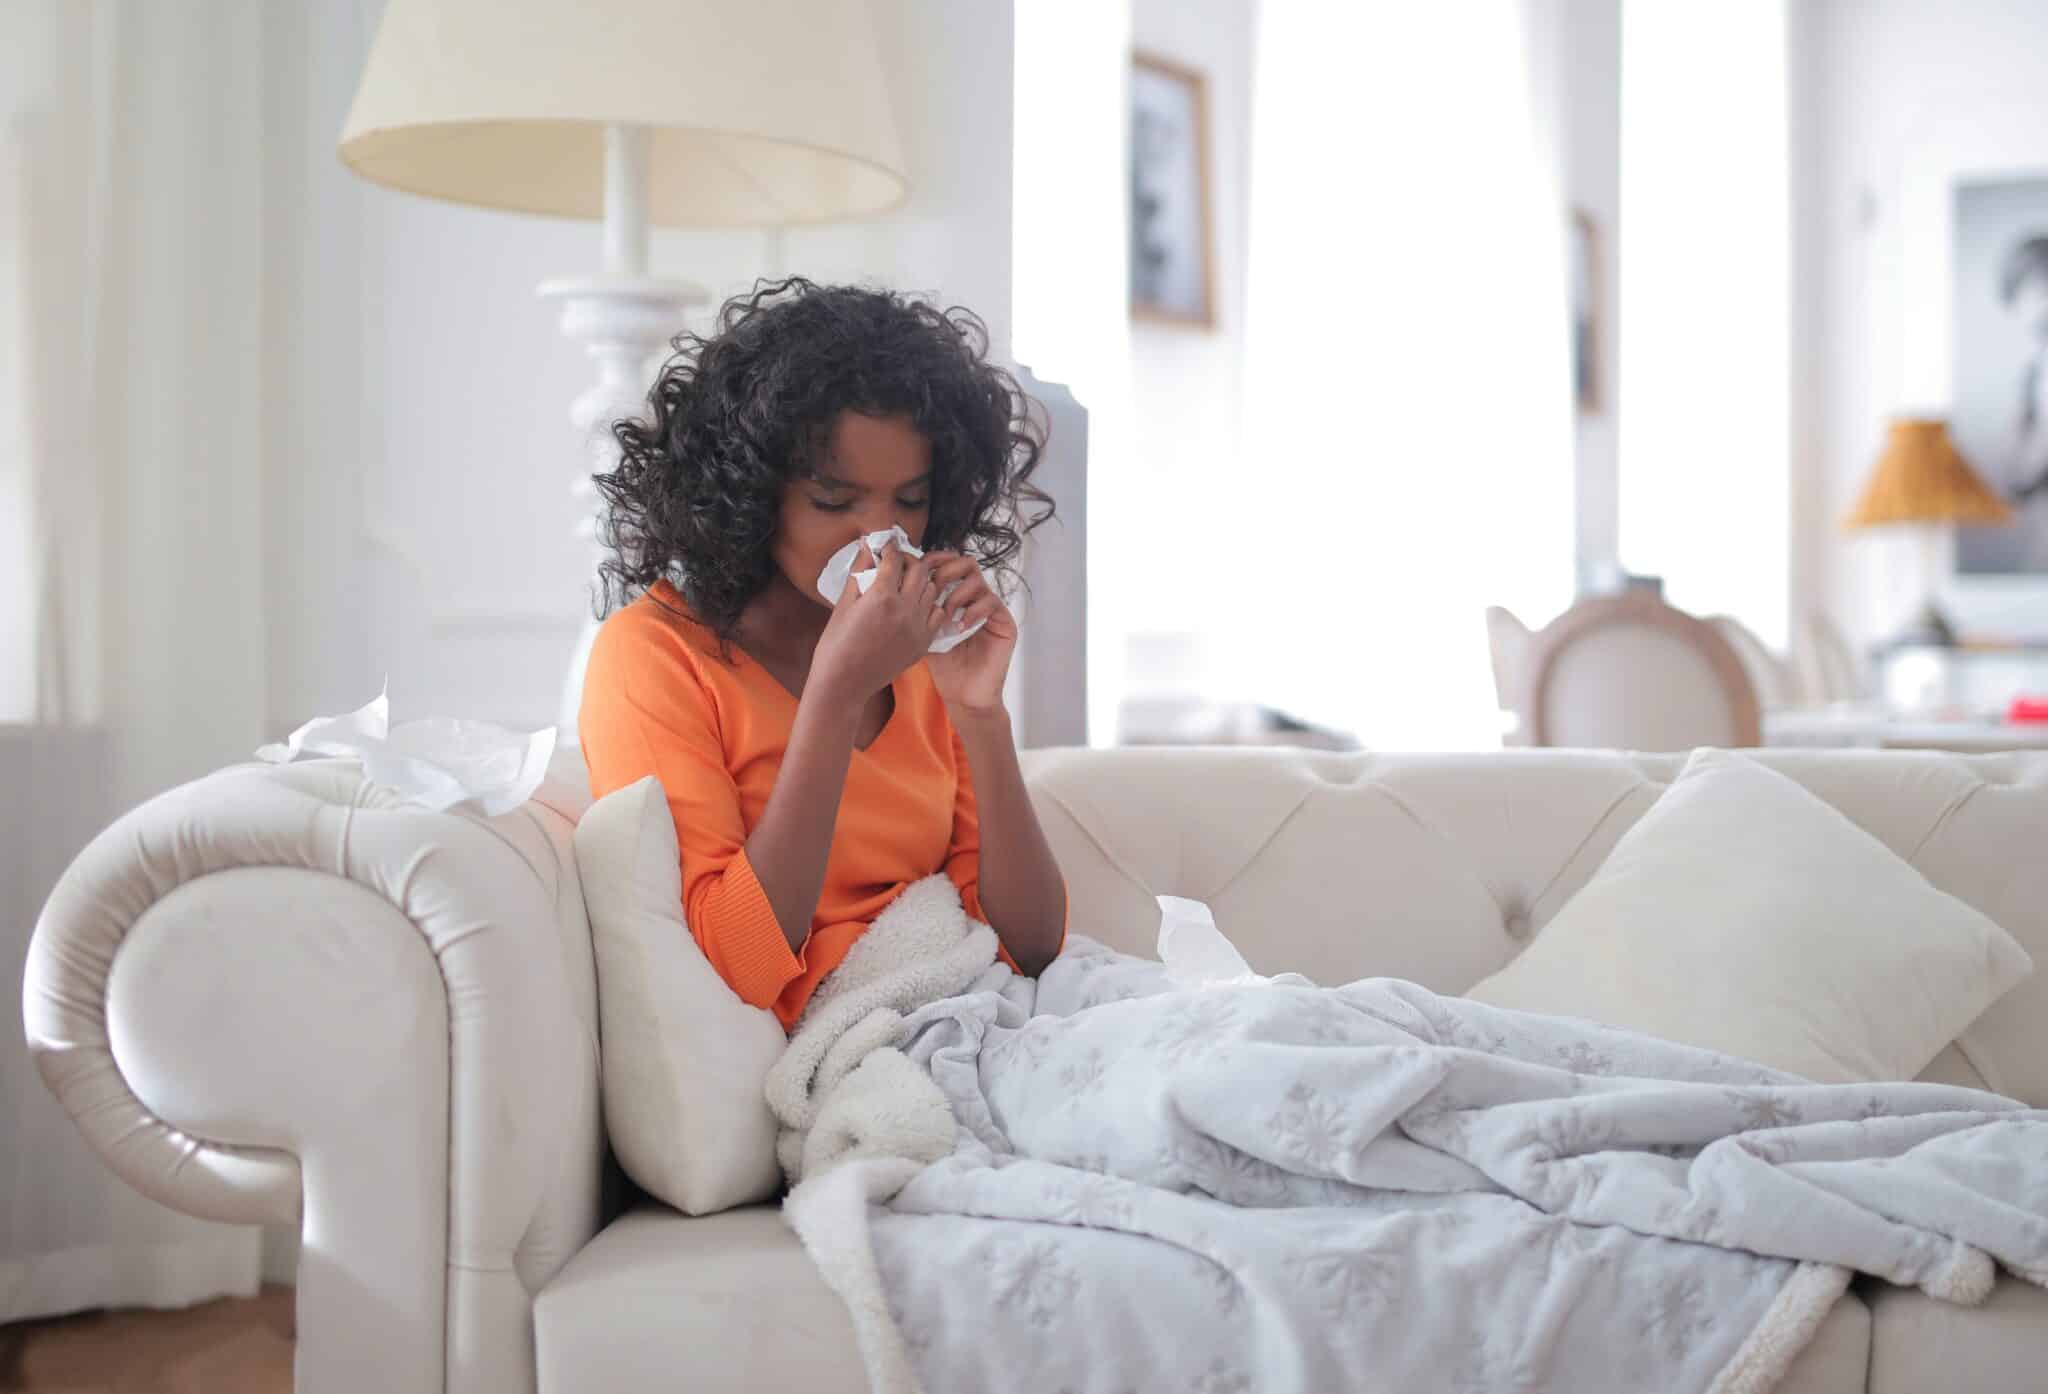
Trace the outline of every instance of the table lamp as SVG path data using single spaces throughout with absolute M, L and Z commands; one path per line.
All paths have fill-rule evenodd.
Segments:
M 1953 627 L 1936 603 L 1935 590 L 1943 530 L 1957 524 L 1999 525 L 2013 522 L 2014 512 L 1970 467 L 1953 446 L 1944 422 L 1940 419 L 1908 418 L 1892 422 L 1886 444 L 1858 502 L 1843 524 L 1851 530 L 1890 525 L 1909 525 L 1918 531 L 1923 547 L 1922 605 L 1919 615 L 1897 642 L 1949 645 L 1956 641 Z
M 571 418 L 587 442 L 591 469 L 576 476 L 585 538 L 595 538 L 593 473 L 617 462 L 608 423 L 643 408 L 652 358 L 682 329 L 685 310 L 706 298 L 699 288 L 648 274 L 649 226 L 781 226 L 848 219 L 888 211 L 908 195 L 904 164 L 868 6 L 855 0 L 389 0 L 340 139 L 340 158 L 358 175 L 391 188 L 467 204 L 602 221 L 603 270 L 597 275 L 548 281 L 539 292 L 561 303 L 561 328 L 596 360 L 599 382 L 571 405 Z M 561 710 L 571 739 L 593 623 L 585 624 L 565 686 Z

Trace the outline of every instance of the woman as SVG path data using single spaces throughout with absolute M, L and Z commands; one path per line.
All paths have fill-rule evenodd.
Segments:
M 665 790 L 680 845 L 685 921 L 712 965 L 740 997 L 793 1026 L 818 984 L 907 883 L 942 870 L 957 884 L 966 913 L 993 926 L 1010 966 L 1035 976 L 1061 949 L 1066 923 L 1066 889 L 1024 789 L 1002 693 L 1018 627 L 977 566 L 1007 571 L 1026 533 L 1051 515 L 1051 501 L 1029 482 L 1043 443 L 1016 382 L 987 359 L 987 330 L 966 311 L 943 311 L 887 292 L 789 279 L 727 303 L 711 337 L 685 337 L 650 394 L 651 420 L 617 423 L 622 462 L 596 482 L 608 505 L 605 604 L 625 603 L 602 626 L 589 660 L 579 726 L 595 796 L 655 774 Z M 850 580 L 831 605 L 815 589 L 826 560 L 851 541 L 894 526 L 926 551 L 916 559 L 885 543 L 867 593 Z M 927 654 L 936 636 L 986 621 L 978 633 L 945 654 Z

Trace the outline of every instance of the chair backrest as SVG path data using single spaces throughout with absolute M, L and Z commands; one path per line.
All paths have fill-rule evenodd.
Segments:
M 1761 736 L 1760 708 L 1754 687 L 1737 653 L 1714 627 L 1645 593 L 1634 592 L 1582 600 L 1533 637 L 1518 708 L 1531 745 L 1659 751 L 1683 750 L 1705 745 L 1731 747 L 1759 745 Z
M 1770 647 L 1752 630 L 1731 615 L 1715 615 L 1706 620 L 1735 651 L 1745 667 L 1762 707 L 1767 710 L 1793 708 L 1807 704 L 1800 677 L 1790 659 Z
M 1865 696 L 1860 667 L 1852 648 L 1833 621 L 1824 612 L 1814 611 L 1808 615 L 1805 628 L 1805 645 L 1802 659 L 1808 698 L 1817 704 L 1856 701 Z
M 1533 632 L 1510 611 L 1500 606 L 1488 606 L 1485 612 L 1490 656 L 1498 707 L 1504 712 L 1517 711 Z M 1504 739 L 1504 743 L 1514 745 L 1527 744 L 1526 730 L 1519 728 Z

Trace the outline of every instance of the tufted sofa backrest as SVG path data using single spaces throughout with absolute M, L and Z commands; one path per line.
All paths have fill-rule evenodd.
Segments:
M 1152 953 L 1159 916 L 1153 896 L 1170 893 L 1208 902 L 1221 928 L 1260 972 L 1296 971 L 1325 984 L 1372 976 L 1406 977 L 1440 992 L 1459 993 L 1512 959 L 1584 883 L 1682 768 L 1685 757 L 1551 749 L 1467 755 L 1392 755 L 1269 749 L 1057 749 L 1028 752 L 1023 763 L 1037 807 L 1069 885 L 1072 928 L 1131 952 Z M 1942 888 L 1991 916 L 2025 946 L 2042 968 L 1990 1009 L 1958 1042 L 1969 1067 L 1956 1076 L 2048 1107 L 2048 754 L 1963 757 L 1940 752 L 1786 751 L 1753 752 L 1843 813 Z

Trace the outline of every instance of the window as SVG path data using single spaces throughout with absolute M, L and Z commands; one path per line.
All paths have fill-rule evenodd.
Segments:
M 1262 6 L 1253 130 L 1246 413 L 1235 485 L 1214 500 L 1216 547 L 1208 560 L 1226 582 L 1228 639 L 1251 696 L 1384 749 L 1470 749 L 1497 746 L 1500 732 L 1485 640 L 1484 607 L 1500 603 L 1540 623 L 1569 601 L 1573 550 L 1572 436 L 1562 209 L 1536 142 L 1519 5 Z
M 1786 644 L 1789 616 L 1789 190 L 1786 94 L 1786 15 L 1783 0 L 1627 0 L 1623 14 L 1620 299 L 1620 551 L 1624 567 L 1664 577 L 1670 603 L 1697 614 L 1730 613 L 1774 646 Z

